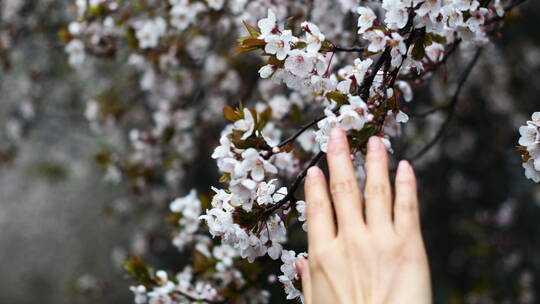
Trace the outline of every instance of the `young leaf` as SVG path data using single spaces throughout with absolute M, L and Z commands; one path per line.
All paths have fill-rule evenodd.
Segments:
M 253 26 L 248 23 L 244 20 L 243 23 L 246 28 L 250 34 L 252 36 L 250 37 L 256 38 L 262 34 Z
M 226 119 L 233 123 L 242 118 L 235 112 L 233 108 L 229 106 L 225 106 L 223 109 L 223 114 Z
M 146 286 L 150 286 L 154 283 L 152 278 L 151 269 L 147 267 L 139 256 L 134 256 L 124 262 L 124 269 L 135 283 Z
M 333 91 L 326 94 L 326 98 L 327 98 L 330 100 L 332 100 L 339 104 L 344 104 L 348 102 L 348 97 L 344 94 L 338 91 Z

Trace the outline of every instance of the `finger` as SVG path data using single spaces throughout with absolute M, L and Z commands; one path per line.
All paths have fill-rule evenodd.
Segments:
M 329 195 L 327 189 L 326 181 L 322 171 L 317 167 L 311 167 L 308 171 L 304 187 L 305 187 L 305 192 L 307 208 L 308 238 L 308 246 L 309 250 L 317 250 L 317 247 L 321 248 L 335 237 L 335 227 L 332 207 Z
M 387 153 L 385 147 L 380 138 L 376 136 L 372 136 L 368 142 L 368 150 L 366 158 L 367 176 L 365 191 L 366 214 L 367 224 L 370 229 L 386 229 L 391 228 L 392 221 L 391 218 L 391 189 L 389 181 Z
M 295 265 L 299 274 L 301 278 L 302 288 L 302 292 L 304 296 L 304 303 L 307 304 L 311 304 L 311 287 L 312 289 L 310 271 L 308 262 L 305 258 L 301 258 L 296 261 Z
M 402 160 L 398 166 L 395 183 L 396 191 L 396 196 L 394 210 L 395 219 L 394 224 L 395 231 L 399 234 L 401 233 L 405 233 L 419 229 L 418 201 L 415 176 L 412 168 L 407 161 Z
M 351 231 L 357 231 L 359 224 L 363 224 L 361 201 L 361 195 L 350 155 L 350 151 L 347 138 L 345 133 L 342 129 L 334 128 L 331 132 L 330 142 L 328 149 L 327 158 L 330 174 L 330 186 L 338 223 L 338 232 L 341 230 L 351 229 Z

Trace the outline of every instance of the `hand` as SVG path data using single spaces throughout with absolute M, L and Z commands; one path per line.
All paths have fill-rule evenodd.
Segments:
M 376 304 L 387 303 L 410 304 L 420 304 L 431 303 L 431 287 L 428 263 L 420 229 L 415 177 L 411 166 L 405 161 L 401 161 L 398 167 L 395 184 L 396 198 L 392 205 L 392 193 L 389 178 L 386 149 L 378 137 L 369 138 L 367 157 L 367 178 L 364 195 L 360 192 L 350 155 L 348 143 L 345 132 L 337 128 L 332 130 L 327 158 L 330 174 L 330 189 L 332 200 L 328 192 L 325 176 L 319 168 L 313 167 L 309 169 L 305 185 L 308 225 L 308 248 L 309 258 L 297 261 L 296 265 L 301 277 L 306 304 L 333 303 Z

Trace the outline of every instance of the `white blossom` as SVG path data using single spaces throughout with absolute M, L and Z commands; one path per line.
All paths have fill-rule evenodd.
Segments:
M 260 68 L 258 72 L 261 78 L 265 79 L 270 77 L 274 72 L 275 70 L 273 66 L 269 64 Z
M 382 8 L 386 10 L 384 22 L 387 23 L 390 28 L 396 29 L 400 29 L 404 28 L 408 21 L 409 14 L 407 10 L 406 2 L 401 0 L 383 0 Z
M 167 25 L 164 19 L 158 16 L 157 18 L 150 20 L 139 21 L 134 24 L 136 31 L 136 36 L 139 43 L 140 48 L 145 49 L 149 48 L 153 48 L 157 46 L 160 38 L 164 35 L 166 31 Z
M 291 49 L 291 44 L 299 40 L 294 36 L 290 30 L 285 30 L 279 35 L 269 35 L 265 37 L 266 46 L 265 47 L 265 52 L 269 54 L 275 54 L 278 60 L 283 60 L 287 55 Z
M 399 123 L 404 123 L 408 122 L 409 119 L 408 115 L 400 110 L 396 115 L 396 121 Z
M 258 38 L 261 39 L 265 39 L 268 35 L 272 34 L 272 33 L 277 26 L 276 21 L 276 16 L 273 10 L 269 9 L 268 10 L 267 18 L 262 19 L 258 21 L 258 26 L 260 30 L 261 33 Z
M 364 33 L 373 26 L 375 19 L 376 21 L 376 16 L 373 11 L 369 8 L 365 7 L 358 7 L 357 12 L 360 16 L 358 18 L 358 34 L 362 34 Z
M 305 77 L 312 71 L 314 67 L 312 58 L 309 54 L 302 50 L 295 49 L 289 52 L 289 56 L 287 58 L 285 62 L 285 68 L 294 75 L 301 77 Z
M 373 53 L 378 52 L 384 49 L 386 45 L 387 39 L 387 38 L 384 32 L 378 29 L 374 29 L 376 30 L 372 30 L 368 31 L 363 35 L 364 39 L 368 40 L 370 43 L 368 47 L 368 51 Z
M 81 40 L 77 39 L 73 39 L 66 45 L 65 50 L 68 53 L 69 57 L 69 61 L 70 65 L 77 67 L 83 64 L 86 56 L 85 53 L 85 49 L 84 44 Z
M 243 110 L 244 118 L 239 120 L 234 123 L 234 128 L 237 130 L 244 131 L 243 135 L 241 139 L 244 140 L 248 138 L 248 137 L 252 135 L 255 127 L 255 120 L 250 110 L 246 109 Z
M 321 32 L 319 28 L 315 24 L 307 22 L 302 22 L 301 26 L 304 30 L 306 33 L 305 41 L 307 45 L 306 49 L 308 53 L 313 53 L 311 54 L 317 53 L 320 49 L 322 45 L 322 43 L 325 39 L 325 37 Z

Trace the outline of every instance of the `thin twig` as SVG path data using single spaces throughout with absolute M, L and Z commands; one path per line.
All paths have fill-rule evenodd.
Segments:
M 296 191 L 307 174 L 307 170 L 318 163 L 325 153 L 321 151 L 315 155 L 307 166 L 303 170 L 298 176 L 292 186 L 289 188 L 286 196 L 278 202 L 266 210 L 265 209 L 264 213 L 266 217 L 270 215 L 275 211 L 280 208 L 294 196 L 294 192 Z
M 370 75 L 364 79 L 359 89 L 361 91 L 363 90 L 361 97 L 362 99 L 366 101 L 367 100 L 369 96 L 369 92 L 375 78 L 378 72 L 387 60 L 390 59 L 390 52 L 391 48 L 387 47 L 383 53 L 379 58 L 375 64 L 373 69 Z
M 334 46 L 333 51 L 338 52 L 356 52 L 363 53 L 365 50 L 365 48 L 361 47 L 357 47 L 345 48 L 337 46 Z
M 409 158 L 410 162 L 414 162 L 415 161 L 427 152 L 439 141 L 449 125 L 451 120 L 454 115 L 456 106 L 458 102 L 461 91 L 473 68 L 477 63 L 482 51 L 482 48 L 479 48 L 476 52 L 473 58 L 465 70 L 462 74 L 459 80 L 458 85 L 450 103 L 448 106 L 448 116 L 439 129 L 435 137 L 418 152 L 413 156 Z
M 325 118 L 327 116 L 322 116 L 317 118 L 302 126 L 297 132 L 281 142 L 278 146 L 280 148 L 292 142 L 298 138 L 301 134 L 317 123 Z
M 427 116 L 431 114 L 441 110 L 448 109 L 450 105 L 448 104 L 442 104 L 444 105 L 439 105 L 435 106 L 430 109 L 420 113 L 414 113 L 408 114 L 412 117 L 417 118 L 422 118 Z

